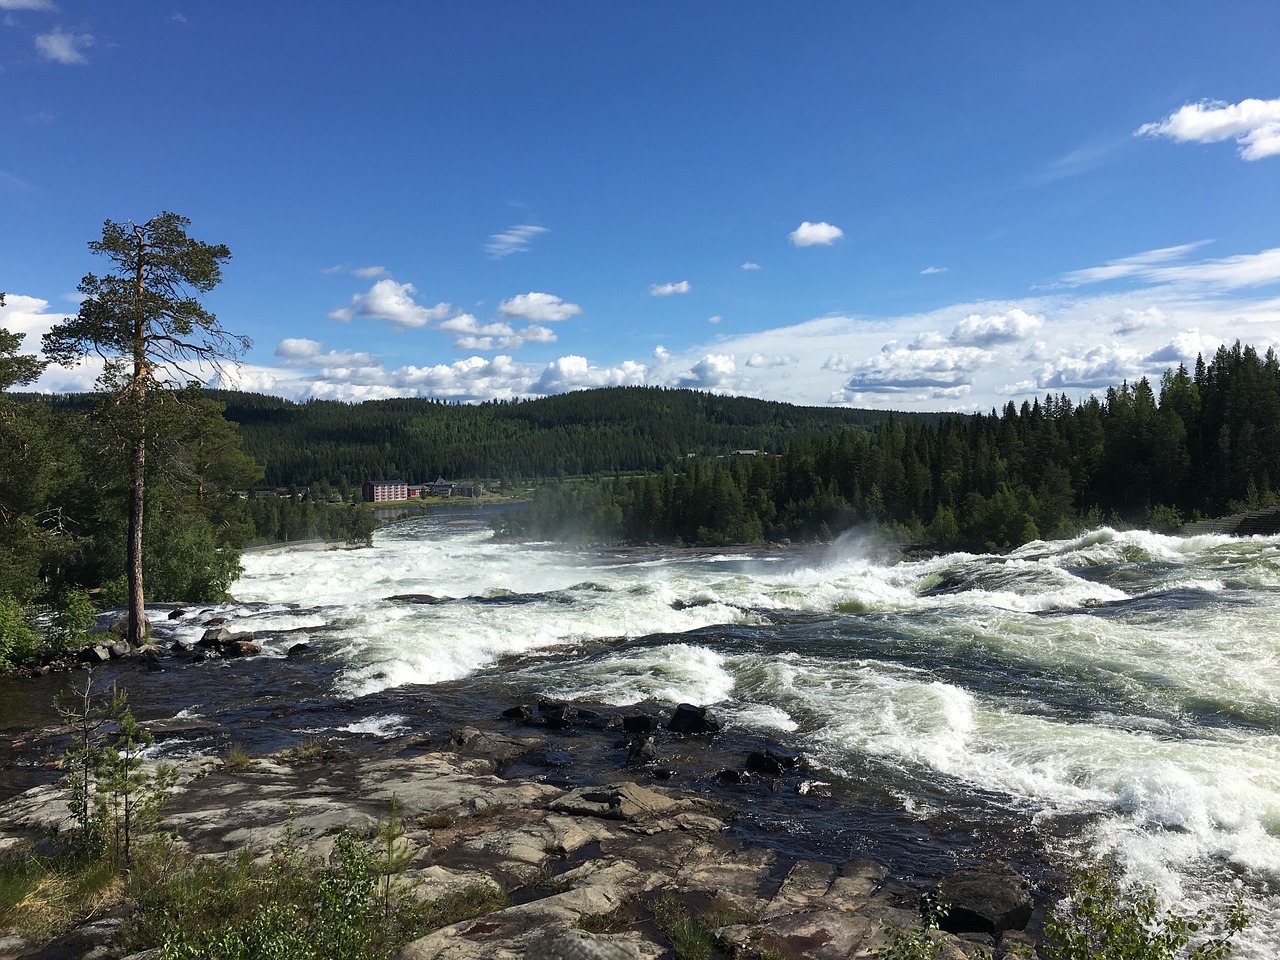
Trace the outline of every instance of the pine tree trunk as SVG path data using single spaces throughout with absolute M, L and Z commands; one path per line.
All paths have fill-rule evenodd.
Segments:
M 147 629 L 144 601 L 142 540 L 145 499 L 144 492 L 146 447 L 145 436 L 140 436 L 133 441 L 133 455 L 131 467 L 131 486 L 128 517 L 129 527 L 127 561 L 128 592 L 129 596 L 128 641 L 137 647 L 145 641 Z

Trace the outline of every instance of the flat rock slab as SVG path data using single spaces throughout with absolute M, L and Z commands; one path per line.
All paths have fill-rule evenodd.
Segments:
M 889 928 L 920 929 L 919 911 L 906 909 L 885 890 L 886 867 L 865 860 L 839 864 L 790 860 L 777 850 L 743 847 L 727 833 L 733 813 L 717 805 L 626 780 L 570 790 L 532 781 L 508 780 L 493 775 L 494 765 L 535 747 L 540 741 L 463 730 L 451 751 L 429 751 L 410 737 L 365 757 L 330 756 L 310 765 L 263 757 L 233 770 L 214 758 L 195 758 L 182 765 L 180 781 L 166 808 L 166 825 L 196 855 L 221 856 L 244 848 L 262 858 L 285 841 L 305 854 L 326 858 L 343 831 L 370 838 L 389 816 L 393 797 L 413 856 L 402 887 L 427 900 L 441 899 L 480 885 L 505 889 L 515 904 L 434 932 L 401 948 L 398 960 L 654 960 L 671 955 L 671 945 L 652 922 L 650 906 L 660 898 L 687 904 L 693 918 L 732 908 L 745 919 L 715 932 L 721 943 L 742 954 L 767 950 L 824 960 L 868 956 L 890 944 Z M 57 786 L 34 788 L 0 807 L 0 848 L 40 832 L 68 828 L 66 797 Z M 994 867 L 974 876 L 958 875 L 949 891 L 955 904 L 984 903 L 994 925 L 1013 923 L 1024 902 L 1025 880 L 1006 868 Z M 943 958 L 962 956 L 961 942 L 943 934 L 939 949 Z M 588 933 L 607 917 L 621 918 L 614 933 Z M 85 925 L 84 940 L 103 937 L 102 930 Z

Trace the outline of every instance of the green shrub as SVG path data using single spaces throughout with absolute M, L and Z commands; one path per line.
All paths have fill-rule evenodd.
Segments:
M 0 670 L 9 669 L 33 661 L 38 654 L 39 645 L 36 635 L 27 624 L 22 606 L 12 597 L 0 597 Z
M 1233 954 L 1232 938 L 1246 927 L 1249 918 L 1239 898 L 1220 917 L 1204 910 L 1188 915 L 1161 909 L 1154 891 L 1147 887 L 1121 888 L 1115 879 L 1099 868 L 1090 869 L 1076 876 L 1070 896 L 1057 905 L 1046 925 L 1039 953 L 1047 960 L 1224 960 Z

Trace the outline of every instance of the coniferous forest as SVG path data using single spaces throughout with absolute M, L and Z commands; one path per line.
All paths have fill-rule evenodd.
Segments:
M 816 408 L 658 388 L 618 388 L 578 392 L 531 401 L 459 405 L 408 399 L 349 404 L 329 401 L 296 402 L 240 393 L 193 393 L 170 419 L 162 403 L 153 413 L 145 548 L 148 600 L 211 600 L 222 596 L 237 574 L 240 550 L 248 543 L 321 537 L 362 541 L 369 532 L 369 514 L 353 502 L 363 479 L 473 479 L 505 493 L 537 487 L 531 503 L 502 517 L 496 525 L 503 536 L 643 543 L 721 544 L 829 538 L 854 525 L 873 525 L 902 542 L 940 549 L 1000 550 L 1107 522 L 1173 529 L 1183 521 L 1273 503 L 1280 480 L 1280 358 L 1237 343 L 1188 369 L 1168 370 L 1156 386 L 1144 379 L 1078 400 L 1062 394 L 980 415 L 926 415 Z M 46 396 L 0 392 L 0 619 L 13 625 L 37 610 L 54 611 L 68 591 L 102 587 L 104 600 L 119 600 L 125 561 L 126 454 L 94 395 Z M 4 358 L 11 367 L 22 359 L 11 344 Z M 253 496 L 265 485 L 285 496 Z

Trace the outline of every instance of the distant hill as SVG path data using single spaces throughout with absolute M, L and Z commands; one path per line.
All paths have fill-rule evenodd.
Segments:
M 226 405 L 226 418 L 240 425 L 246 451 L 266 467 L 265 483 L 283 486 L 330 482 L 341 490 L 369 479 L 433 480 L 438 476 L 512 479 L 600 473 L 659 470 L 692 455 L 719 455 L 746 448 L 779 454 L 792 439 L 852 427 L 868 428 L 889 418 L 936 421 L 939 416 L 834 408 L 804 407 L 749 398 L 718 396 L 691 390 L 648 387 L 618 387 L 573 392 L 534 400 L 461 405 L 426 399 L 403 398 L 357 403 L 315 400 L 299 403 L 257 394 L 211 390 L 208 394 Z

